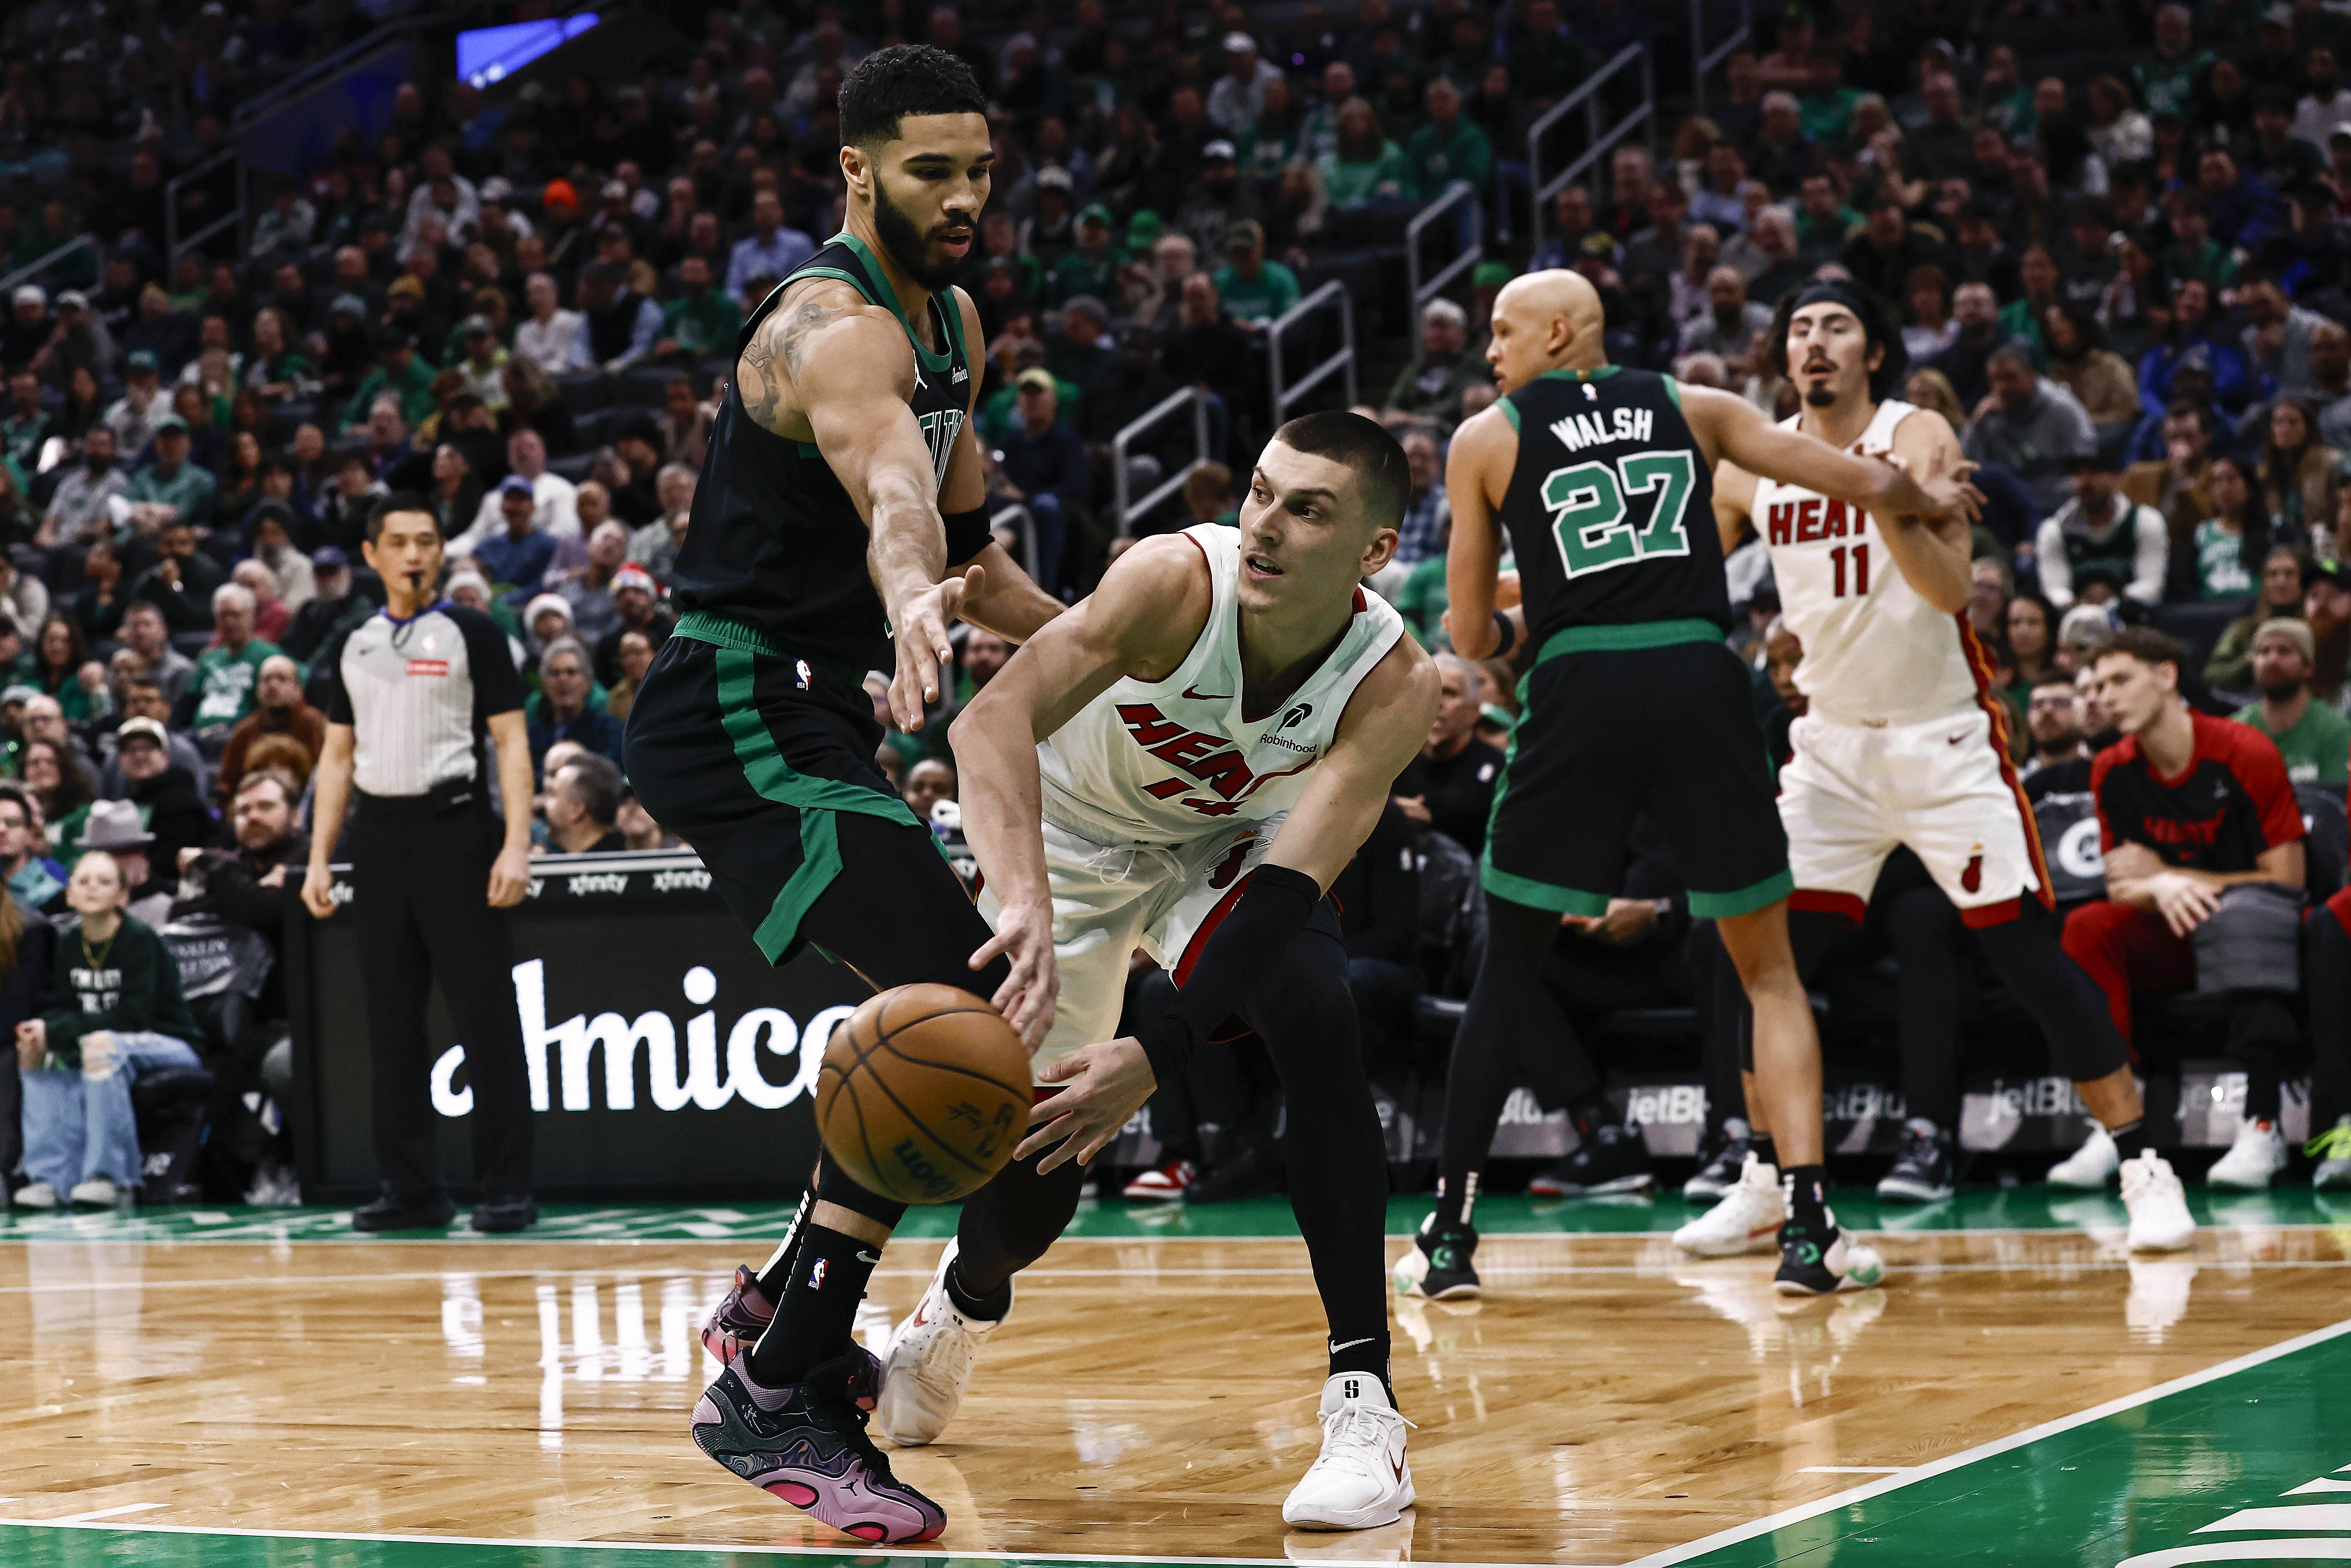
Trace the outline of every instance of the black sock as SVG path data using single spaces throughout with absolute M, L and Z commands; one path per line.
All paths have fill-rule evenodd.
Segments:
M 1343 1342 L 1343 1347 L 1331 1352 L 1328 1364 L 1328 1375 L 1355 1373 L 1378 1376 L 1387 1393 L 1391 1407 L 1395 1404 L 1393 1385 L 1389 1376 L 1390 1334 L 1384 1330 L 1376 1333 L 1353 1342 Z
M 780 1389 L 795 1384 L 813 1366 L 851 1348 L 856 1311 L 881 1252 L 881 1246 L 812 1223 L 804 1227 L 791 1263 L 791 1272 L 771 1323 L 747 1358 L 752 1379 L 768 1389 Z
M 1815 1165 L 1788 1167 L 1782 1174 L 1783 1190 L 1787 1194 L 1789 1219 L 1800 1228 L 1815 1231 L 1828 1228 L 1830 1218 L 1825 1200 L 1825 1164 Z
M 2116 1146 L 2121 1158 L 2126 1161 L 2135 1158 L 2144 1152 L 2151 1151 L 2154 1147 L 2151 1134 L 2143 1117 L 2105 1129 Z
M 1776 1151 L 1772 1134 L 1768 1132 L 1753 1132 L 1750 1138 L 1750 1149 L 1759 1163 L 1777 1167 Z
M 1008 1278 L 986 1295 L 973 1295 L 964 1288 L 959 1275 L 960 1259 L 948 1266 L 944 1281 L 945 1291 L 951 1303 L 966 1317 L 993 1322 L 1001 1320 L 1008 1312 L 1012 1299 L 1012 1286 Z

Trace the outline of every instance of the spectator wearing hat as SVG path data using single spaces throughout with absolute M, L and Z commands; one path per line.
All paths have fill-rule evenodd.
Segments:
M 1224 251 L 1228 262 L 1212 275 L 1227 314 L 1251 330 L 1259 331 L 1296 306 L 1302 295 L 1297 277 L 1286 265 L 1266 258 L 1263 228 L 1253 221 L 1243 220 L 1233 225 L 1226 238 Z
M 124 494 L 129 506 L 128 523 L 141 537 L 152 537 L 168 524 L 181 521 L 199 530 L 208 528 L 219 483 L 208 470 L 190 461 L 191 434 L 186 421 L 176 413 L 166 413 L 156 423 L 153 439 L 154 462 L 132 473 Z
M 531 273 L 523 286 L 526 318 L 516 329 L 512 357 L 533 363 L 549 377 L 558 377 L 575 371 L 592 368 L 584 318 L 577 312 L 560 308 L 558 287 L 552 276 L 543 271 Z
M 120 352 L 108 327 L 93 314 L 88 294 L 79 289 L 68 288 L 57 297 L 57 327 L 40 366 L 41 372 L 53 385 L 67 385 L 76 370 L 86 370 L 101 380 L 111 372 Z
M 493 583 L 506 586 L 517 601 L 535 590 L 555 560 L 557 539 L 536 523 L 537 502 L 532 480 L 518 471 L 508 474 L 494 494 L 501 523 L 501 530 L 474 542 L 473 554 Z
M 125 719 L 117 733 L 117 762 L 123 779 L 124 798 L 111 804 L 134 808 L 131 824 L 142 825 L 146 839 L 141 844 L 94 836 L 114 831 L 104 810 L 107 801 L 93 809 L 77 849 L 100 848 L 115 851 L 152 845 L 155 868 L 176 867 L 179 850 L 208 841 L 214 826 L 193 773 L 172 756 L 166 727 L 149 717 Z M 144 866 L 135 868 L 128 884 L 136 893 L 145 883 Z
M 282 653 L 280 648 L 252 634 L 256 604 L 250 588 L 231 581 L 217 588 L 210 598 L 216 641 L 198 656 L 190 692 L 182 701 L 189 710 L 186 725 L 201 740 L 223 741 L 235 726 L 252 712 L 260 668 L 269 657 Z
M 750 208 L 751 232 L 735 245 L 730 252 L 725 282 L 726 293 L 738 300 L 746 298 L 753 278 L 762 277 L 777 283 L 816 253 L 816 245 L 808 235 L 785 225 L 782 200 L 775 192 L 763 190 L 754 196 Z
M 2040 525 L 2034 547 L 2042 590 L 2051 604 L 2063 611 L 2076 603 L 2100 604 L 2123 595 L 2147 606 L 2161 602 L 2169 557 L 2169 533 L 2162 516 L 2150 507 L 2135 504 L 2120 494 L 2116 464 L 2094 450 L 2074 458 L 2070 465 L 2072 497 Z
M 662 590 L 651 572 L 642 566 L 632 563 L 622 567 L 614 575 L 608 590 L 617 620 L 593 644 L 594 669 L 598 680 L 608 687 L 616 686 L 623 677 L 622 643 L 631 634 L 644 637 L 650 651 L 658 651 L 674 628 L 674 620 L 661 609 Z
M 379 329 L 375 338 L 377 367 L 362 379 L 343 409 L 342 426 L 346 431 L 365 427 L 377 396 L 389 392 L 397 396 L 402 418 L 413 427 L 434 413 L 433 371 L 416 352 L 416 336 L 407 328 L 388 324 Z
M 1448 434 L 1460 418 L 1462 390 L 1472 384 L 1489 382 L 1492 375 L 1483 359 L 1468 348 L 1468 313 L 1457 302 L 1440 297 L 1430 301 L 1421 311 L 1419 345 L 1389 390 L 1385 411 L 1432 422 Z
M 116 438 L 110 426 L 97 423 L 83 434 L 78 463 L 64 475 L 53 491 L 34 543 L 43 549 L 75 553 L 90 538 L 111 536 L 110 503 L 127 497 L 130 476 L 118 465 Z
M 2233 717 L 2269 737 L 2283 756 L 2290 782 L 2341 788 L 2351 781 L 2351 720 L 2333 706 L 2313 700 L 2309 686 L 2316 669 L 2316 642 L 2310 626 L 2302 619 L 2280 617 L 2264 622 L 2253 636 L 2252 674 L 2262 699 L 2240 709 Z
M 501 373 L 510 355 L 499 341 L 496 325 L 486 314 L 476 313 L 464 318 L 455 331 L 463 345 L 461 355 L 451 363 L 465 377 L 464 389 L 494 411 L 504 406 L 506 398 Z
M 1082 440 L 1059 418 L 1059 387 L 1051 371 L 1034 366 L 1015 378 L 1019 424 L 1003 438 L 998 460 L 999 495 L 1027 506 L 1036 525 L 1038 580 L 1050 591 L 1059 591 L 1062 554 L 1071 525 L 1090 493 L 1091 461 Z
M 732 353 L 742 322 L 742 312 L 733 298 L 714 287 L 709 264 L 703 256 L 689 255 L 678 266 L 678 293 L 662 309 L 659 335 L 651 350 L 655 358 L 683 357 L 696 360 Z M 692 401 L 692 383 L 685 381 L 687 399 Z
M 125 361 L 125 389 L 122 396 L 107 408 L 102 420 L 114 435 L 118 452 L 127 457 L 134 456 L 147 447 L 158 422 L 171 411 L 171 395 L 161 381 L 157 355 L 150 350 L 133 350 Z
M 23 1087 L 24 1163 L 29 1184 L 14 1196 L 16 1205 L 48 1209 L 66 1200 L 83 1207 L 111 1207 L 144 1171 L 131 1091 L 137 1077 L 160 1069 L 202 1065 L 192 1041 L 202 1034 L 180 991 L 177 964 L 152 926 L 128 912 L 124 868 L 99 843 L 87 842 L 65 894 L 78 919 L 60 933 L 42 1013 L 16 1026 L 16 1044 Z
M 579 538 L 581 530 L 578 517 L 578 486 L 547 468 L 548 444 L 535 430 L 521 429 L 508 437 L 506 444 L 507 477 L 521 476 L 529 482 L 533 497 L 535 526 L 559 542 Z M 486 495 L 470 528 L 447 542 L 450 550 L 462 554 L 473 549 L 483 540 L 507 530 L 500 490 L 494 487 Z
M 1225 69 L 1209 89 L 1206 106 L 1207 120 L 1228 137 L 1238 138 L 1250 130 L 1263 110 L 1267 83 L 1281 75 L 1279 68 L 1260 57 L 1256 40 L 1247 32 L 1236 30 L 1226 34 L 1222 41 Z
M 550 180 L 543 189 L 539 207 L 540 217 L 534 237 L 539 246 L 543 266 L 568 271 L 586 247 L 582 242 L 587 232 L 580 219 L 580 194 L 569 180 L 559 178 Z
M 1261 205 L 1253 184 L 1239 176 L 1235 146 L 1231 141 L 1219 138 L 1209 141 L 1202 151 L 1198 174 L 1186 192 L 1176 219 L 1177 228 L 1192 241 L 1198 256 L 1210 258 L 1223 256 L 1235 228 L 1240 222 L 1262 218 Z
M 279 653 L 265 659 L 258 671 L 252 711 L 231 730 L 222 750 L 213 791 L 215 803 L 226 809 L 248 770 L 247 756 L 265 736 L 285 737 L 300 746 L 308 759 L 300 772 L 305 779 L 322 752 L 325 737 L 325 715 L 304 700 L 301 666 L 291 657 Z
M 1118 297 L 1118 271 L 1126 264 L 1126 255 L 1113 243 L 1112 213 L 1106 205 L 1097 203 L 1085 207 L 1077 217 L 1075 248 L 1057 261 L 1046 279 L 1045 304 L 1056 309 L 1080 295 L 1107 299 Z
M 1038 168 L 1031 178 L 1030 213 L 1019 225 L 1019 253 L 1031 259 L 1040 268 L 1049 267 L 1074 243 L 1073 220 L 1074 181 L 1069 171 L 1058 164 Z
M 124 719 L 146 718 L 165 728 L 168 739 L 167 754 L 171 762 L 184 768 L 198 784 L 200 795 L 211 770 L 196 743 L 184 732 L 169 727 L 174 705 L 165 696 L 162 685 L 152 674 L 132 674 L 122 684 L 120 699 Z M 130 781 L 121 766 L 119 732 L 110 728 L 100 733 L 100 764 L 95 793 L 101 799 L 121 799 L 127 796 Z
M 340 627 L 371 613 L 377 601 L 359 586 L 345 550 L 329 544 L 316 550 L 309 559 L 315 584 L 315 593 L 297 609 L 280 646 L 289 655 L 307 664 Z
M 14 365 L 33 363 L 49 340 L 53 331 L 47 294 L 39 285 L 28 283 L 18 286 L 11 296 L 11 310 L 5 327 L 0 327 L 0 362 Z

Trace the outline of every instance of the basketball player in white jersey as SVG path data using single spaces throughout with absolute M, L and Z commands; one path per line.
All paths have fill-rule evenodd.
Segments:
M 1041 1097 L 1033 1131 L 1005 1174 L 971 1197 L 924 1299 L 893 1335 L 874 1416 L 880 1432 L 903 1447 L 935 1440 L 956 1411 L 979 1347 L 1010 1311 L 1013 1274 L 1042 1255 L 1073 1216 L 1086 1164 L 1233 1017 L 1259 1036 L 1283 1076 L 1290 1194 L 1329 1322 L 1322 1452 L 1283 1505 L 1286 1522 L 1308 1529 L 1364 1529 L 1393 1522 L 1415 1500 L 1401 1417 L 1387 1376 L 1384 1145 L 1365 1073 L 1335 914 L 1324 893 L 1375 826 L 1394 779 L 1423 744 L 1438 706 L 1439 674 L 1388 604 L 1359 585 L 1391 559 L 1411 479 L 1402 447 L 1374 421 L 1332 412 L 1284 424 L 1259 458 L 1238 528 L 1209 525 L 1142 541 L 1111 566 L 1094 592 L 1031 638 L 954 722 L 964 830 L 984 873 L 980 909 L 998 935 L 971 959 L 975 969 L 1008 958 L 1011 973 L 993 999 L 1031 1047 Z M 1115 1038 L 1137 948 L 1174 973 L 1173 1004 L 1145 1009 L 1133 1036 Z M 724 1360 L 753 1328 L 740 1287 L 705 1329 L 705 1343 Z
M 1792 945 L 1806 977 L 1841 922 L 1859 923 L 1886 856 L 1907 844 L 1973 930 L 2007 987 L 2047 1033 L 2053 1058 L 2121 1150 L 2132 1247 L 2168 1251 L 2189 1246 L 2195 1229 L 2176 1175 L 2149 1145 L 2126 1047 L 2095 987 L 2062 950 L 2034 819 L 2010 762 L 2006 707 L 1990 685 L 1991 661 L 1966 620 L 1971 538 L 1964 523 L 1880 517 L 1799 487 L 1761 478 L 1725 460 L 1717 469 L 1713 498 L 1726 553 L 1751 526 L 1768 545 L 1785 622 L 1803 648 L 1795 680 L 1809 705 L 1792 730 L 1792 758 L 1780 775 L 1780 803 L 1796 888 L 1789 905 Z M 1962 460 L 1955 433 L 1940 415 L 1886 397 L 1903 371 L 1903 347 L 1865 293 L 1829 282 L 1788 296 L 1768 339 L 1776 367 L 1797 384 L 1804 407 L 1787 425 L 1860 455 L 1886 455 L 1916 475 L 1949 474 Z M 1705 1256 L 1771 1250 L 1782 1203 L 1767 1127 L 1761 1125 L 1740 1182 L 1713 1210 L 1677 1232 L 1677 1244 Z M 1949 1179 L 1949 1142 L 1919 1157 Z

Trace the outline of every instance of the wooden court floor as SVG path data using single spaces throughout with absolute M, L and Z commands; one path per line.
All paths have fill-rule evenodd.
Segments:
M 2157 1457 L 2055 1466 L 2032 1485 L 1979 1484 L 1979 1500 L 2013 1496 L 2015 1535 L 1919 1537 L 1886 1562 L 2032 1561 L 2025 1541 L 2064 1547 L 2053 1563 L 2120 1562 L 2131 1552 L 2129 1511 L 2144 1498 L 2198 1498 L 2185 1540 L 2252 1471 L 2215 1477 L 2237 1385 L 2179 1444 L 2150 1445 L 2148 1392 L 2311 1335 L 2310 1360 L 2274 1363 L 2280 1388 L 2315 1396 L 2275 1459 L 2287 1471 L 2351 1469 L 2351 1338 L 2326 1333 L 2351 1315 L 2351 1224 L 2239 1222 L 2206 1230 L 2192 1258 L 2131 1261 L 2115 1224 L 1884 1232 L 1891 1287 L 1821 1302 L 1783 1303 L 1770 1292 L 1771 1260 L 1685 1260 L 1661 1234 L 1682 1212 L 1660 1204 L 1614 1234 L 1495 1234 L 1479 1252 L 1489 1297 L 1467 1306 L 1396 1302 L 1395 1377 L 1421 1501 L 1405 1524 L 1355 1537 L 1286 1533 L 1278 1506 L 1316 1450 L 1322 1323 L 1301 1248 L 1276 1208 L 1256 1234 L 1073 1237 L 1021 1280 L 1014 1319 L 990 1343 L 947 1439 L 894 1460 L 952 1519 L 933 1556 L 1554 1563 L 1870 1561 L 1876 1536 L 1822 1544 L 1770 1519 L 1865 1517 L 1866 1501 L 1823 1513 L 1815 1504 L 1875 1488 L 1896 1504 L 1910 1479 L 1980 1474 L 1985 1447 L 2122 1401 L 2104 1422 Z M 99 1225 L 0 1242 L 0 1520 L 71 1527 L 0 1531 L 0 1563 L 371 1562 L 347 1555 L 236 1557 L 215 1531 L 475 1542 L 600 1542 L 708 1548 L 658 1559 L 668 1568 L 764 1548 L 837 1552 L 846 1543 L 713 1467 L 685 1439 L 684 1416 L 710 1370 L 694 1333 L 736 1263 L 764 1256 L 747 1238 L 314 1242 L 140 1238 Z M 878 1274 L 868 1316 L 876 1333 L 914 1304 L 940 1242 L 901 1239 Z M 2086 1468 L 2107 1478 L 2068 1501 L 2062 1477 Z

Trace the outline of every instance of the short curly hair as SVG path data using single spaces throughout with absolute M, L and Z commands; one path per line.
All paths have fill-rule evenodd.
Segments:
M 860 59 L 844 78 L 838 96 L 839 134 L 843 143 L 873 148 L 896 138 L 903 117 L 987 112 L 987 101 L 970 68 L 958 57 L 929 45 L 901 45 L 878 49 Z

